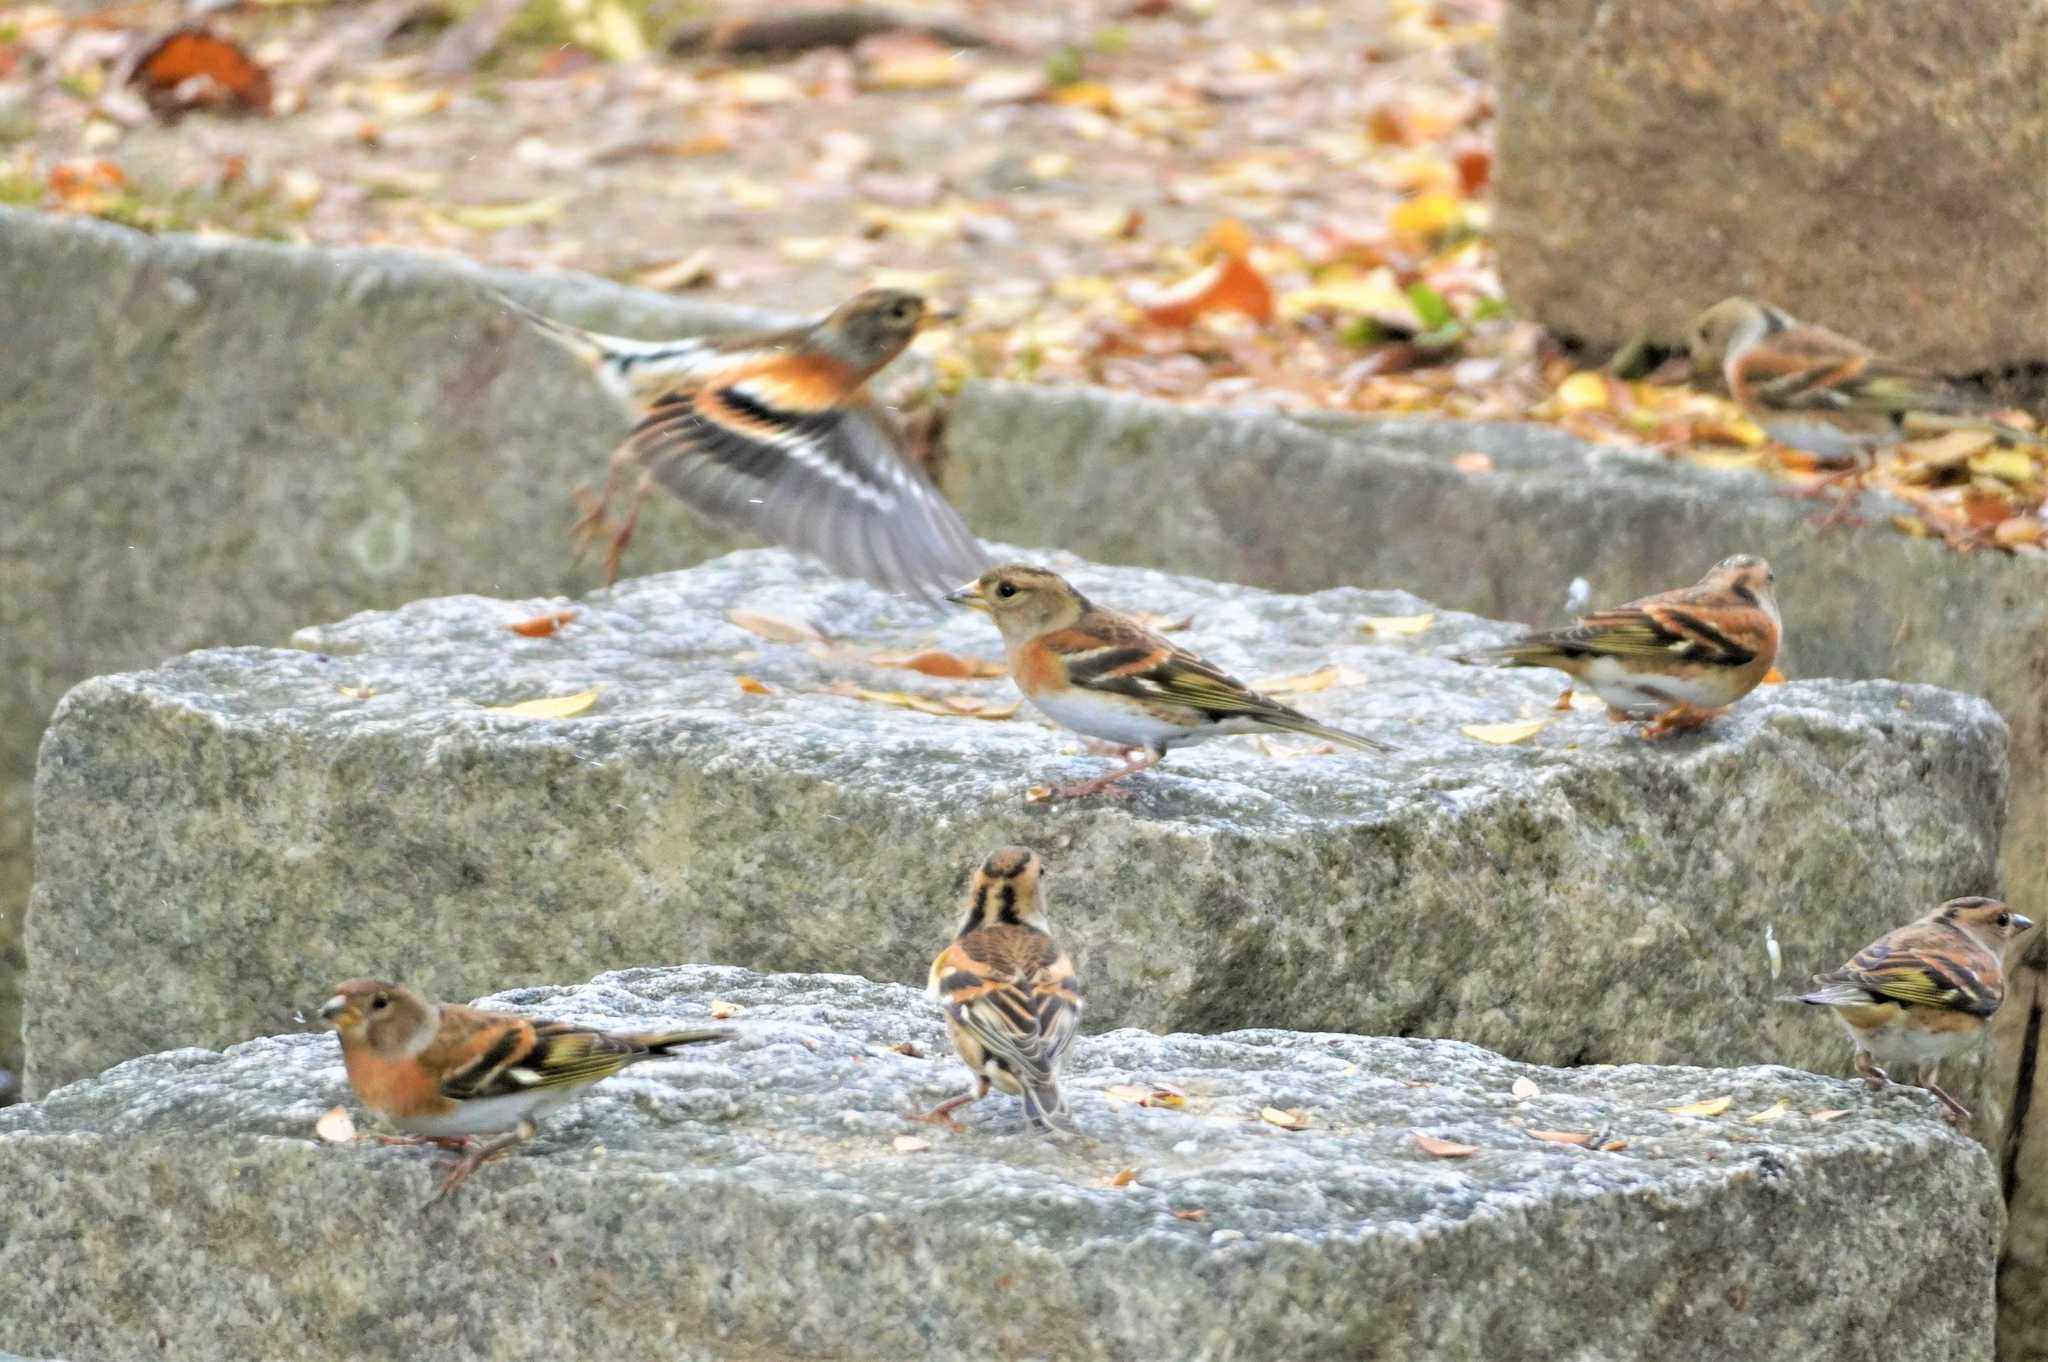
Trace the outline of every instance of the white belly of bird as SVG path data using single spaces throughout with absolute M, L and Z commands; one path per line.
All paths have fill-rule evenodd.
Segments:
M 584 1088 L 578 1086 L 514 1093 L 464 1101 L 455 1111 L 444 1116 L 426 1116 L 397 1120 L 393 1123 L 406 1133 L 434 1137 L 496 1134 L 511 1131 L 523 1120 L 534 1120 L 574 1099 Z
M 1712 676 L 1680 677 L 1633 673 L 1625 669 L 1619 660 L 1608 657 L 1590 659 L 1579 680 L 1611 706 L 1634 713 L 1662 712 L 1680 703 L 1711 709 L 1727 704 L 1725 678 Z
M 1078 733 L 1131 747 L 1163 746 L 1186 739 L 1199 731 L 1206 736 L 1208 730 L 1195 730 L 1157 718 L 1125 700 L 1073 689 L 1060 694 L 1032 698 L 1034 705 L 1054 721 Z
M 1875 1033 L 1859 1036 L 1844 1019 L 1841 1023 L 1855 1045 L 1867 1048 L 1880 1066 L 1908 1063 L 1923 1064 L 1939 1062 L 1971 1048 L 1981 1039 L 1981 1032 L 1954 1031 L 1933 1033 L 1904 1027 L 1896 1021 Z

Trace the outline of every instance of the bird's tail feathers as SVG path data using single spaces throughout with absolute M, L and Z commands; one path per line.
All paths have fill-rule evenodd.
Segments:
M 1279 714 L 1262 716 L 1263 722 L 1273 728 L 1314 737 L 1348 748 L 1383 753 L 1393 752 L 1393 748 L 1386 744 L 1370 738 L 1322 724 L 1304 715 L 1290 711 Z
M 1065 1097 L 1055 1080 L 1021 1081 L 1021 1097 L 1026 1117 L 1034 1128 L 1044 1131 L 1051 1131 L 1071 1127 L 1072 1121 Z
M 1816 979 L 1812 989 L 1804 994 L 1778 996 L 1776 1001 L 1816 1006 L 1864 1006 L 1873 1002 L 1870 993 L 1860 986 L 1844 981 L 1826 981 Z
M 530 308 L 501 292 L 494 291 L 495 299 L 507 309 L 516 313 L 536 330 L 582 360 L 595 370 L 627 348 L 641 343 L 585 330 L 549 317 Z
M 706 1028 L 645 1034 L 634 1038 L 650 1052 L 657 1055 L 667 1055 L 680 1048 L 692 1045 L 733 1039 L 736 1033 L 728 1029 Z

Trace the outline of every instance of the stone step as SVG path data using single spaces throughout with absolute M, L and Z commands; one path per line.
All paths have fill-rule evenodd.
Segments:
M 81 685 L 58 707 L 42 749 L 25 1033 L 32 1093 L 175 1044 L 223 1045 L 274 1027 L 289 998 L 362 973 L 408 978 L 449 997 L 574 971 L 684 961 L 837 971 L 917 983 L 952 923 L 968 869 L 992 847 L 1020 841 L 1042 849 L 1099 1024 L 1210 1031 L 1256 1025 L 1456 1037 L 1535 1061 L 1780 1062 L 1839 1069 L 1847 1049 L 1834 1027 L 1768 999 L 1943 898 L 1992 887 L 2004 782 L 2004 725 L 1982 700 L 1891 682 L 1803 682 L 1764 688 L 1704 733 L 1649 744 L 1595 712 L 1553 713 L 1560 677 L 1462 667 L 1443 657 L 1506 636 L 1507 627 L 1440 611 L 1419 635 L 1367 635 L 1362 619 L 1431 613 L 1414 596 L 1346 589 L 1299 597 L 1051 557 L 1097 600 L 1188 625 L 1173 637 L 1263 685 L 1321 673 L 1336 683 L 1294 697 L 1316 716 L 1399 745 L 1396 755 L 1310 754 L 1307 740 L 1232 738 L 1177 752 L 1120 800 L 1028 803 L 1034 783 L 1076 779 L 1104 766 L 1026 710 L 1001 721 L 934 715 L 831 692 L 849 685 L 1003 708 L 1017 699 L 1008 680 L 945 681 L 872 661 L 878 650 L 1000 658 L 994 626 L 967 610 L 932 613 L 773 551 L 750 551 L 571 602 L 447 597 L 304 632 L 304 650 L 219 649 Z M 489 713 L 484 707 L 593 689 L 589 713 L 556 721 Z M 833 644 L 774 642 L 734 623 L 736 610 L 825 631 Z M 1527 743 L 1492 746 L 1460 728 L 1530 715 L 1554 720 Z M 568 607 L 577 618 L 553 638 L 523 639 L 507 623 Z M 1773 978 L 1765 935 L 1780 943 L 1785 976 Z
M 735 1042 L 636 1067 L 557 1115 L 539 1139 L 482 1168 L 452 1199 L 421 1212 L 451 1156 L 423 1148 L 321 1144 L 312 1128 L 323 1109 L 352 1101 L 330 1036 L 290 1035 L 142 1058 L 0 1116 L 0 1201 L 12 1212 L 0 1248 L 0 1346 L 117 1362 L 173 1355 L 185 1362 L 665 1358 L 902 1362 L 903 1358 L 1502 1359 L 1570 1357 L 1864 1362 L 1878 1337 L 1889 1355 L 1989 1358 L 1999 1190 L 1985 1151 L 1941 1122 L 1932 1099 L 1777 1068 L 1527 1067 L 1465 1043 L 1258 1030 L 1206 1037 L 1121 1030 L 1078 1039 L 1067 1081 L 1079 1133 L 1054 1140 L 1026 1134 L 1013 1099 L 992 1097 L 966 1110 L 958 1133 L 902 1119 L 965 1087 L 931 1003 L 908 988 L 850 977 L 691 967 L 622 971 L 580 988 L 519 989 L 495 1004 L 617 1028 L 702 1023 L 715 1001 L 738 1005 Z M 1162 1084 L 1186 1095 L 1180 1110 L 1125 1101 Z M 1053 925 L 1083 927 L 1088 912 L 1069 895 Z M 1426 1153 L 1418 1135 L 1473 1148 L 1461 1157 Z M 1594 1138 L 1600 1149 L 1543 1141 L 1537 1130 Z M 1263 1119 L 1265 1108 L 1306 1118 L 1297 1132 Z M 1727 1100 L 1717 1116 L 1670 1110 Z

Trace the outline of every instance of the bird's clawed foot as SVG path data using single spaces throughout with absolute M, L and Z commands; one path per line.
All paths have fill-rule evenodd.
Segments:
M 571 532 L 575 555 L 580 559 L 601 539 L 607 541 L 604 557 L 605 580 L 607 587 L 617 581 L 624 553 L 633 536 L 642 505 L 652 485 L 651 476 L 643 472 L 633 492 L 623 521 L 614 526 L 610 516 L 610 506 L 616 491 L 618 469 L 615 465 L 601 492 L 593 492 L 586 486 L 576 488 L 572 494 L 580 512 Z
M 952 1132 L 962 1132 L 966 1128 L 950 1114 L 955 1110 L 977 1100 L 988 1093 L 988 1083 L 981 1079 L 974 1090 L 946 1100 L 927 1113 L 906 1113 L 904 1119 L 925 1123 L 942 1125 Z
M 446 1198 L 484 1163 L 537 1133 L 537 1128 L 529 1121 L 522 1121 L 515 1130 L 494 1140 L 480 1144 L 467 1139 L 463 1142 L 471 1147 L 446 1175 L 435 1194 L 425 1204 L 424 1209 Z
M 1107 793 L 1114 797 L 1128 797 L 1131 791 L 1116 784 L 1130 776 L 1149 768 L 1161 759 L 1161 755 L 1142 748 L 1123 747 L 1115 750 L 1124 758 L 1124 765 L 1091 780 L 1055 787 L 1052 792 L 1054 798 L 1066 800 L 1077 799 Z
M 1971 1117 L 1971 1113 L 1933 1081 L 1925 1081 L 1921 1086 L 1936 1097 L 1943 1103 L 1952 1122 L 1957 1125 L 1965 1124 Z
M 1720 713 L 1720 709 L 1708 709 L 1682 703 L 1659 714 L 1646 725 L 1642 733 L 1645 739 L 1654 740 L 1670 734 L 1694 731 L 1716 718 Z

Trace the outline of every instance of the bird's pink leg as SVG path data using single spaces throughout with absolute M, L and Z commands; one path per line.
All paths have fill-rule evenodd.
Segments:
M 482 1164 L 537 1133 L 537 1128 L 531 1121 L 521 1121 L 513 1131 L 486 1143 L 473 1145 L 446 1175 L 435 1195 L 425 1205 L 430 1206 L 449 1195 L 459 1186 Z
M 1658 715 L 1647 724 L 1641 736 L 1653 740 L 1669 734 L 1696 730 L 1720 715 L 1721 709 L 1708 709 L 1682 703 Z
M 950 1114 L 960 1107 L 978 1100 L 988 1093 L 990 1086 L 988 1078 L 978 1076 L 976 1086 L 973 1090 L 942 1102 L 930 1112 L 907 1114 L 904 1119 L 943 1125 L 953 1131 L 960 1131 L 965 1128 Z
M 1055 797 L 1063 799 L 1079 799 L 1104 792 L 1117 782 L 1155 765 L 1164 755 L 1149 748 L 1124 748 L 1125 764 L 1093 780 L 1056 788 L 1054 792 Z

